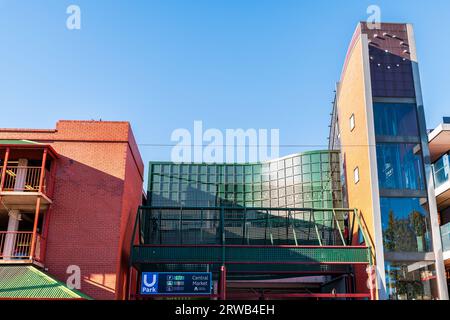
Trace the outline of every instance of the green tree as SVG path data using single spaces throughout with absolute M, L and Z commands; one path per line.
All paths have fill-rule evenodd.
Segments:
M 395 246 L 396 248 L 395 241 L 395 229 L 396 229 L 395 225 L 395 221 L 394 212 L 391 210 L 389 211 L 388 226 L 385 231 L 384 234 L 385 243 L 384 243 L 386 250 L 391 251 L 395 251 Z

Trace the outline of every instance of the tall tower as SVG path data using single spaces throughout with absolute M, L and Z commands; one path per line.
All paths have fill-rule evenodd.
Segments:
M 330 134 L 330 149 L 341 149 L 345 195 L 348 206 L 359 210 L 371 239 L 376 266 L 378 299 L 448 299 L 435 197 L 420 80 L 413 29 L 410 24 L 381 23 L 377 30 L 363 22 L 358 24 L 349 47 L 341 77 L 337 87 Z

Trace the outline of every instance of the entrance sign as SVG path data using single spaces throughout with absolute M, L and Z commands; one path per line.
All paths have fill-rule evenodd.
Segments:
M 212 272 L 144 272 L 141 275 L 141 287 L 140 293 L 144 295 L 208 295 L 212 293 Z

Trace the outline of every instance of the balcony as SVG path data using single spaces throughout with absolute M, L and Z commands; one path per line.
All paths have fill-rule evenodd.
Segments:
M 433 168 L 435 187 L 435 191 L 437 200 L 437 204 L 439 209 L 444 208 L 450 206 L 450 153 L 447 153 L 440 158 L 433 164 Z
M 54 166 L 57 155 L 51 146 L 29 141 L 24 141 L 20 140 L 14 141 L 9 140 L 7 144 L 2 144 L 0 139 L 0 174 L 1 178 L 0 187 L 0 194 L 3 204 L 9 209 L 28 210 L 33 210 L 36 205 L 37 199 L 40 198 L 40 206 L 45 209 L 51 202 L 52 191 L 53 191 Z
M 41 183 L 42 167 L 22 166 L 6 166 L 3 183 L 0 188 L 0 193 L 3 203 L 10 209 L 32 210 L 35 206 L 37 197 L 41 197 L 41 202 L 42 208 L 46 208 L 51 202 L 48 193 L 50 182 L 53 178 L 49 170 L 45 170 L 45 174 Z M 0 175 L 3 176 L 3 168 L 0 168 Z
M 50 205 L 54 187 L 55 167 L 58 156 L 51 146 L 27 140 L 0 140 L 0 264 L 35 263 L 42 262 L 41 253 L 45 253 L 44 246 L 41 250 L 41 243 L 45 245 L 45 241 L 41 241 L 41 234 L 45 240 L 48 220 L 46 216 Z
M 0 231 L 0 264 L 10 263 L 17 264 L 26 263 L 30 263 L 34 261 L 40 261 L 41 243 L 42 245 L 41 237 L 37 234 L 36 241 L 36 248 L 34 254 L 31 254 L 31 251 L 33 239 L 33 231 L 18 231 L 12 232 L 4 231 Z

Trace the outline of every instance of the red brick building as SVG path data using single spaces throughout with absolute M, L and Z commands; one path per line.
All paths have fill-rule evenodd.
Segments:
M 59 121 L 55 129 L 47 130 L 25 129 L 0 129 L 1 192 L 0 217 L 0 269 L 9 263 L 33 264 L 42 268 L 49 274 L 63 282 L 71 275 L 69 266 L 79 266 L 81 273 L 81 287 L 80 291 L 96 299 L 122 299 L 126 297 L 128 282 L 128 257 L 133 225 L 138 206 L 142 203 L 143 163 L 129 122 L 83 121 Z

